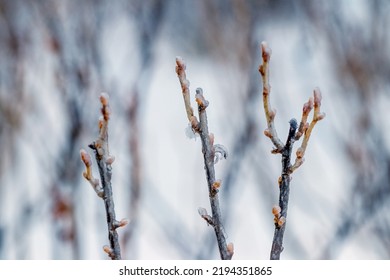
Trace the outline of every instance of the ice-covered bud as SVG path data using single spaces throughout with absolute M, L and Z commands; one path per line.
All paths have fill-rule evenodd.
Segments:
M 263 41 L 262 43 L 261 41 L 261 45 L 262 57 L 264 62 L 269 62 L 272 51 L 271 50 L 268 46 L 267 42 Z
M 208 107 L 209 103 L 204 97 L 203 94 L 203 90 L 201 88 L 197 88 L 196 91 L 195 99 L 198 105 L 201 109 L 206 109 Z

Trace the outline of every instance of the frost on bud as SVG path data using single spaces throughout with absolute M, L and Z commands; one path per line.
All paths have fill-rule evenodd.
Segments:
M 227 251 L 231 257 L 234 253 L 234 245 L 231 241 L 227 246 Z
M 227 159 L 228 155 L 228 153 L 227 148 L 220 144 L 217 144 L 213 146 L 214 150 L 214 164 L 218 163 L 219 160 L 223 159 Z

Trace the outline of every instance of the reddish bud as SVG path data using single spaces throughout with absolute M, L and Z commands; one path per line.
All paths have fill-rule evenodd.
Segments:
M 100 96 L 100 101 L 103 106 L 108 106 L 109 102 L 109 95 L 106 93 L 102 93 Z

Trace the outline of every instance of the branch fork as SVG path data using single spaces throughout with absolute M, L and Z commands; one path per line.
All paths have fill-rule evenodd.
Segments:
M 286 223 L 291 178 L 291 174 L 303 164 L 305 152 L 313 129 L 317 123 L 325 117 L 325 114 L 320 112 L 322 96 L 318 88 L 314 89 L 313 95 L 303 106 L 301 119 L 299 126 L 295 119 L 290 120 L 290 126 L 288 135 L 285 145 L 278 137 L 274 122 L 276 114 L 276 110 L 271 108 L 270 97 L 271 87 L 269 81 L 269 65 L 271 54 L 271 50 L 265 41 L 260 44 L 263 61 L 259 67 L 259 71 L 262 78 L 263 88 L 263 103 L 267 126 L 264 133 L 270 139 L 274 146 L 272 153 L 276 154 L 280 153 L 282 156 L 282 170 L 281 175 L 278 180 L 279 190 L 279 204 L 273 207 L 272 212 L 274 216 L 274 220 L 275 228 L 270 257 L 272 259 L 280 259 L 280 255 L 283 250 L 283 239 Z M 301 145 L 297 150 L 294 164 L 291 164 L 292 145 L 303 137 Z M 308 124 L 308 115 L 314 109 L 312 120 Z

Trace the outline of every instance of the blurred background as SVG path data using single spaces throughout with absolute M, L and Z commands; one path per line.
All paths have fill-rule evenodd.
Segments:
M 306 161 L 293 175 L 282 259 L 390 259 L 390 243 L 390 74 L 390 3 L 386 1 L 287 1 L 221 0 L 45 1 L 0 0 L 0 259 L 108 259 L 101 247 L 108 243 L 104 204 L 81 174 L 84 169 L 79 154 L 81 148 L 91 151 L 87 147 L 98 136 L 99 94 L 104 91 L 110 95 L 112 115 L 109 128 L 110 151 L 116 158 L 112 180 L 117 219 L 128 218 L 131 224 L 118 230 L 124 259 L 219 259 L 214 231 L 198 216 L 198 206 L 210 210 L 200 139 L 189 139 L 185 132 L 188 125 L 180 85 L 175 72 L 175 57 L 180 56 L 187 62 L 187 76 L 191 83 L 193 107 L 195 88 L 202 87 L 206 98 L 210 103 L 208 108 L 209 130 L 215 134 L 215 142 L 225 145 L 230 156 L 216 165 L 216 177 L 222 179 L 220 202 L 227 239 L 235 246 L 234 259 L 268 259 L 274 230 L 272 206 L 278 202 L 278 180 L 281 170 L 281 157 L 270 153 L 273 144 L 263 134 L 266 124 L 262 103 L 262 86 L 258 68 L 261 62 L 260 43 L 266 40 L 272 50 L 270 74 L 272 107 L 277 110 L 275 124 L 281 140 L 286 140 L 289 119 L 300 119 L 302 107 L 318 86 L 323 96 L 322 109 L 327 117 L 315 127 L 306 152 Z

